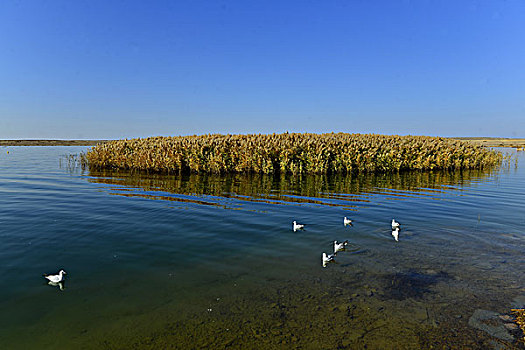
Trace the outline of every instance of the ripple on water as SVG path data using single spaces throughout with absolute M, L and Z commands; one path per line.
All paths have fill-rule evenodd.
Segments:
M 414 173 L 360 176 L 250 176 L 163 175 L 98 172 L 59 168 L 57 160 L 65 148 L 21 148 L 13 153 L 8 166 L 0 168 L 0 239 L 0 272 L 14 277 L 0 281 L 0 336 L 9 349 L 46 348 L 140 349 L 195 348 L 395 348 L 412 349 L 451 346 L 459 348 L 493 348 L 494 337 L 470 326 L 468 320 L 479 308 L 505 314 L 516 296 L 523 294 L 523 225 L 525 178 L 520 167 L 516 172 Z M 54 272 L 64 267 L 68 273 L 64 291 L 46 285 L 40 274 Z M 351 242 L 326 269 L 321 267 L 321 254 L 332 250 L 334 240 Z M 390 225 L 392 217 L 402 223 L 399 243 L 392 239 Z M 307 224 L 304 231 L 292 232 L 292 220 Z M 341 221 L 344 216 L 354 219 L 354 225 L 346 228 Z

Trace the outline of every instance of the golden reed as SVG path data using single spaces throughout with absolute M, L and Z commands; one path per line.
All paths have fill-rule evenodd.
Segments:
M 391 172 L 404 170 L 461 169 L 483 169 L 501 164 L 503 157 L 501 153 L 460 141 L 437 137 L 366 134 L 333 133 L 321 134 L 298 133 L 274 134 L 223 135 L 217 134 L 194 136 L 158 137 L 118 140 L 96 145 L 85 156 L 90 167 L 101 169 L 123 169 L 175 173 L 185 172 L 206 173 L 309 173 Z

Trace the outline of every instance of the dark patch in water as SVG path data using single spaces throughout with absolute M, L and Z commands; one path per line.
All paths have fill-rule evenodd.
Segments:
M 433 293 L 431 287 L 439 282 L 450 278 L 449 274 L 443 271 L 432 273 L 425 273 L 418 271 L 410 270 L 407 272 L 400 272 L 386 276 L 387 285 L 384 289 L 383 298 L 385 300 L 392 299 L 399 300 L 403 300 L 411 298 L 414 299 L 422 299 L 425 294 Z

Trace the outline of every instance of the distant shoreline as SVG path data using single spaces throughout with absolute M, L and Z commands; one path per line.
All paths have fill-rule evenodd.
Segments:
M 104 143 L 109 140 L 0 140 L 0 146 L 94 146 L 100 143 Z
M 481 137 L 456 137 L 451 139 L 462 141 L 466 141 L 470 143 L 475 145 L 479 145 L 487 147 L 503 147 L 520 148 L 525 147 L 525 138 L 503 138 Z
M 47 140 L 0 140 L 0 146 L 94 146 L 100 143 L 104 143 L 111 140 Z M 466 141 L 470 143 L 487 147 L 510 147 L 514 148 L 521 147 L 525 147 L 525 138 L 504 138 L 482 137 L 452 137 L 449 139 L 455 140 Z

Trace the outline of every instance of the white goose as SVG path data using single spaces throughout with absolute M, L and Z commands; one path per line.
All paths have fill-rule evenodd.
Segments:
M 335 254 L 339 251 L 343 250 L 346 245 L 348 244 L 348 240 L 346 240 L 346 241 L 338 243 L 337 241 L 334 241 L 334 254 Z
M 333 254 L 329 255 L 323 252 L 322 259 L 323 267 L 326 267 L 326 264 L 330 262 L 334 261 L 334 256 Z
M 294 232 L 301 229 L 304 229 L 305 224 L 299 224 L 295 221 L 293 221 L 293 230 Z
M 395 229 L 400 227 L 400 223 L 395 221 L 396 220 L 392 219 L 392 230 L 396 230 Z
M 348 217 L 344 217 L 344 224 L 345 226 L 350 225 L 352 225 L 352 220 L 347 218 Z
M 58 283 L 63 281 L 65 273 L 66 274 L 67 274 L 64 270 L 60 270 L 58 274 L 54 275 L 48 275 L 44 274 L 43 276 L 51 282 L 54 283 Z
M 399 233 L 399 227 L 396 228 L 396 229 L 392 231 L 392 236 L 394 237 L 395 241 L 398 241 Z

